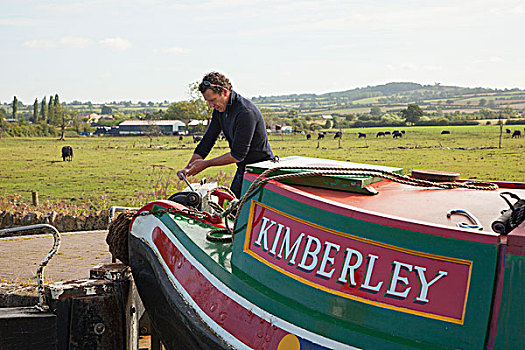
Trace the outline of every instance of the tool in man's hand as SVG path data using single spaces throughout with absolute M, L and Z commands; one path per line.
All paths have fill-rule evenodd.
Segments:
M 186 183 L 188 186 L 190 190 L 194 192 L 196 190 L 194 190 L 189 182 L 185 176 L 184 173 L 181 172 L 180 174 L 182 178 Z

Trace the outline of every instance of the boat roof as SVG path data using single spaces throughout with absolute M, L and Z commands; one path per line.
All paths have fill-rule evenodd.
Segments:
M 497 182 L 499 188 L 495 190 L 487 190 L 463 188 L 443 189 L 436 187 L 419 187 L 371 176 L 341 176 L 327 175 L 323 176 L 296 178 L 279 180 L 278 186 L 285 190 L 308 196 L 319 203 L 329 203 L 342 209 L 351 208 L 372 213 L 381 216 L 399 218 L 406 221 L 427 223 L 433 225 L 442 225 L 456 227 L 458 223 L 473 224 L 465 215 L 460 214 L 446 215 L 452 210 L 460 210 L 468 212 L 477 219 L 483 228 L 484 233 L 498 234 L 492 231 L 491 226 L 494 221 L 500 217 L 502 210 L 509 210 L 509 206 L 500 194 L 509 191 L 520 198 L 525 198 L 525 184 Z M 353 168 L 386 171 L 393 173 L 401 174 L 403 169 L 397 168 L 296 156 L 282 158 L 279 162 L 271 161 L 262 162 L 247 166 L 248 178 L 253 178 L 269 168 L 279 167 L 278 171 L 270 175 L 309 171 L 292 168 L 296 166 L 310 167 L 315 166 L 331 166 L 335 168 Z M 525 233 L 524 224 L 514 230 L 521 230 Z M 323 180 L 337 178 L 337 183 Z M 280 170 L 284 166 L 290 166 L 289 169 Z
M 452 210 L 466 210 L 478 219 L 485 231 L 491 231 L 491 225 L 501 214 L 501 210 L 510 209 L 506 202 L 500 197 L 500 193 L 509 191 L 509 188 L 500 188 L 493 191 L 458 188 L 454 189 L 425 188 L 412 186 L 385 180 L 371 185 L 377 190 L 378 194 L 373 196 L 302 186 L 297 186 L 301 191 L 317 197 L 321 200 L 334 202 L 346 206 L 351 206 L 385 215 L 399 217 L 409 220 L 422 221 L 442 225 L 456 226 L 460 222 L 472 224 L 468 218 L 462 215 L 452 215 L 448 218 L 446 213 Z M 525 198 L 525 189 L 514 189 L 510 191 L 521 198 Z

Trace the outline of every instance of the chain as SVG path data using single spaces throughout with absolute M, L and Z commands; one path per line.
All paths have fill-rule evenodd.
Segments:
M 202 219 L 206 218 L 206 214 L 195 209 L 187 208 L 182 209 L 178 209 L 171 207 L 170 208 L 158 209 L 159 210 L 150 211 L 146 211 L 134 214 L 131 214 L 132 217 L 135 217 L 151 215 L 160 215 L 160 216 L 166 213 L 172 214 L 176 214 L 189 215 L 197 218 Z

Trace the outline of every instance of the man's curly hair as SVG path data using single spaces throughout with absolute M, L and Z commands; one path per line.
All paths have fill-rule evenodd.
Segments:
M 203 94 L 208 88 L 217 93 L 222 93 L 222 87 L 230 91 L 232 90 L 232 86 L 228 78 L 222 74 L 217 72 L 210 72 L 205 75 L 202 80 L 198 87 L 199 91 Z M 204 83 L 205 81 L 210 83 L 214 85 L 205 85 Z

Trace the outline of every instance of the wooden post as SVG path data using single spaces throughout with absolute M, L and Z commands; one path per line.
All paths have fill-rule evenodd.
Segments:
M 501 150 L 502 137 L 503 123 L 501 119 L 499 121 L 500 130 L 499 141 L 499 147 Z
M 38 192 L 36 191 L 32 191 L 32 202 L 33 206 L 37 206 L 39 205 Z

